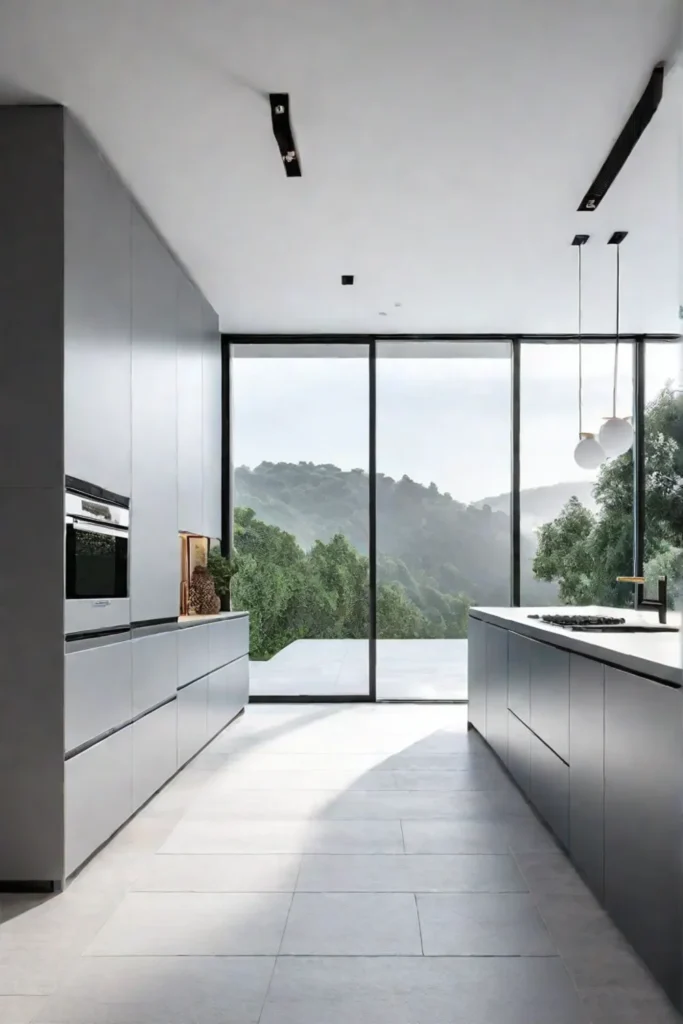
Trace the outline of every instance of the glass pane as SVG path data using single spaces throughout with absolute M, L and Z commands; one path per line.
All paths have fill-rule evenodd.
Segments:
M 440 700 L 467 699 L 467 624 L 470 605 L 509 605 L 510 595 L 511 380 L 510 343 L 406 342 L 377 342 L 377 578 L 377 699 Z
M 231 373 L 232 411 L 234 542 L 237 571 L 231 588 L 232 608 L 251 612 L 251 694 L 267 696 L 323 696 L 366 695 L 369 691 L 369 573 L 368 566 L 369 498 L 368 455 L 369 448 L 368 345 L 317 346 L 283 345 L 234 345 Z
M 116 540 L 114 536 L 74 528 L 75 596 L 82 599 L 95 598 L 112 598 L 117 596 L 116 585 Z
M 573 456 L 579 439 L 578 344 L 522 344 L 520 392 L 520 446 L 521 602 L 522 606 L 591 605 L 622 607 L 633 603 L 633 586 L 616 583 L 616 577 L 633 573 L 633 451 L 588 470 L 580 469 Z M 583 344 L 583 431 L 597 435 L 606 417 L 612 416 L 615 344 L 594 342 Z M 618 417 L 631 417 L 633 406 L 633 344 L 619 343 L 617 410 Z
M 646 475 L 644 575 L 647 581 L 646 596 L 657 596 L 657 576 L 668 575 L 669 606 L 683 608 L 683 394 L 680 389 L 680 348 L 678 343 L 648 342 L 645 347 L 645 463 Z

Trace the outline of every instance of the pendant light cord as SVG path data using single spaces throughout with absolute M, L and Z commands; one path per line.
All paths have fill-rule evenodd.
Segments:
M 579 440 L 582 436 L 582 403 L 583 381 L 582 352 L 582 251 L 583 245 L 578 245 L 578 337 L 579 403 Z
M 620 243 L 616 247 L 616 326 L 615 349 L 613 389 L 613 417 L 616 418 L 617 414 L 617 396 L 618 374 L 619 343 L 620 339 Z

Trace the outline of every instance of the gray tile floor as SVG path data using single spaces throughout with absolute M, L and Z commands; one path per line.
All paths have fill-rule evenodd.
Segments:
M 467 731 L 464 707 L 312 705 L 251 708 L 184 771 L 56 899 L 0 897 L 0 1024 L 450 1024 L 672 1024 L 680 1020 L 481 741 Z
M 270 696 L 355 696 L 368 693 L 369 653 L 367 640 L 316 640 L 304 639 L 290 644 L 267 662 L 252 661 L 250 667 L 250 687 L 252 694 Z M 467 640 L 385 640 L 377 640 L 377 695 L 379 700 L 464 700 L 467 696 Z

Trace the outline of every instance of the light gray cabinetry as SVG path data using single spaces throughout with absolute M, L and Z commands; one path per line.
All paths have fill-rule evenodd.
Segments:
M 139 719 L 133 723 L 133 802 L 136 810 L 154 794 L 175 773 L 177 766 L 177 700 L 175 699 Z
M 229 670 L 228 677 L 228 714 L 227 721 L 231 721 L 248 703 L 249 692 L 249 661 L 248 656 L 244 656 L 226 666 Z
M 133 691 L 133 715 L 137 716 L 154 707 L 175 694 L 178 683 L 178 664 L 177 631 L 170 631 L 132 640 Z
M 227 724 L 228 718 L 230 674 L 229 670 L 230 666 L 224 666 L 209 675 L 208 679 L 207 730 L 209 738 L 213 737 Z
M 130 721 L 133 716 L 132 689 L 132 644 L 125 640 L 70 653 L 65 656 L 65 748 L 68 752 Z
M 64 270 L 64 432 L 65 473 L 129 497 L 131 489 L 131 200 L 118 178 L 70 117 L 65 117 L 64 214 L 65 265 Z
M 133 726 L 128 726 L 65 762 L 65 815 L 66 875 L 71 874 L 133 814 L 132 763 L 132 748 Z
M 177 703 L 178 723 L 178 739 L 177 743 L 178 753 L 178 767 L 182 766 L 204 746 L 208 739 L 207 721 L 209 682 L 210 677 L 205 676 L 179 690 Z
M 222 441 L 222 374 L 221 341 L 217 316 L 208 304 L 204 302 L 204 314 L 203 319 L 204 333 L 202 375 L 203 379 L 203 441 L 202 454 L 203 476 L 203 535 L 214 538 L 221 538 L 221 482 L 222 476 L 221 463 Z
M 181 687 L 207 674 L 209 670 L 209 632 L 212 627 L 207 625 L 182 628 L 177 632 L 178 654 L 178 686 Z
M 249 616 L 243 615 L 213 623 L 209 627 L 209 665 L 210 671 L 216 669 L 248 653 L 249 647 Z
M 177 402 L 176 308 L 179 270 L 152 229 L 138 212 L 134 210 L 132 237 L 133 272 L 132 335 L 132 498 L 130 544 L 131 617 L 134 622 L 174 617 L 178 615 L 180 592 L 180 565 L 178 531 Z
M 178 530 L 204 535 L 204 448 L 203 375 L 204 353 L 203 300 L 194 286 L 181 272 L 178 280 L 177 303 L 177 373 L 178 401 L 177 432 L 178 454 Z

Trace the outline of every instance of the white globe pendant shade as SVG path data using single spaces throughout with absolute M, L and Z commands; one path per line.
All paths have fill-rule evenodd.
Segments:
M 596 469 L 605 461 L 606 456 L 604 450 L 596 438 L 594 434 L 589 433 L 581 434 L 581 439 L 575 448 L 574 455 L 575 461 L 580 468 L 587 470 Z
M 616 457 L 626 453 L 633 446 L 634 434 L 633 427 L 627 419 L 616 417 L 609 417 L 603 424 L 599 432 L 599 442 L 606 455 L 610 457 Z

